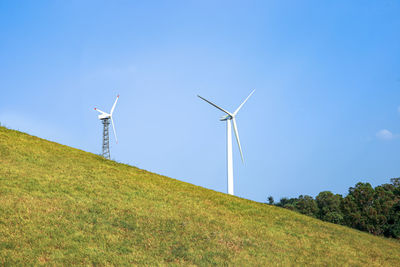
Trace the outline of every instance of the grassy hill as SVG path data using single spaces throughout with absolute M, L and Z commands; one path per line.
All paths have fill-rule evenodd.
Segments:
M 130 265 L 208 265 L 261 266 L 319 265 L 330 266 L 400 266 L 400 242 L 374 236 L 348 228 L 324 222 L 283 209 L 220 193 L 152 173 L 130 166 L 103 159 L 99 156 L 48 141 L 19 132 L 0 127 L 0 265 Z

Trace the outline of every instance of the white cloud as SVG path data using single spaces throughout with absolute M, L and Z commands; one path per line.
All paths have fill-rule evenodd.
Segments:
M 386 129 L 383 129 L 381 130 L 376 133 L 376 137 L 379 139 L 384 140 L 392 140 L 395 136 L 394 137 L 393 133 Z

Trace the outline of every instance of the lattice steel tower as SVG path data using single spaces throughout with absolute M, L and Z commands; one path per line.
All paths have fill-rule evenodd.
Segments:
M 109 139 L 109 131 L 110 119 L 108 118 L 104 119 L 102 119 L 103 127 L 103 135 L 102 152 L 102 156 L 107 159 L 110 159 Z

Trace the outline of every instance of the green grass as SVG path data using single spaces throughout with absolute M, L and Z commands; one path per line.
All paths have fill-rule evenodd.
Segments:
M 106 160 L 99 156 L 15 131 L 0 127 L 0 265 L 172 265 L 293 266 L 317 265 L 330 266 L 400 266 L 400 242 L 374 236 L 348 228 L 324 222 L 284 209 L 220 193 L 142 170 L 134 167 Z

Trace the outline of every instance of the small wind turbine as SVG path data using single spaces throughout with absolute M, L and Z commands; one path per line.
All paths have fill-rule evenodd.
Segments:
M 236 119 L 235 119 L 237 114 L 242 107 L 247 101 L 254 92 L 254 89 L 250 94 L 235 111 L 236 112 L 231 113 L 209 101 L 202 97 L 198 95 L 198 97 L 220 110 L 227 114 L 223 116 L 220 120 L 227 122 L 227 168 L 228 190 L 228 194 L 234 195 L 233 171 L 233 166 L 232 145 L 232 137 L 231 122 L 232 120 L 236 138 L 240 152 L 242 161 L 244 164 L 244 160 L 242 151 L 238 132 L 237 128 Z
M 118 95 L 110 112 L 111 113 L 107 113 L 95 108 L 94 109 L 100 113 L 102 113 L 97 117 L 102 121 L 103 127 L 103 139 L 102 152 L 102 156 L 108 159 L 110 159 L 109 140 L 109 130 L 110 120 L 112 125 L 116 142 L 117 144 L 118 142 L 114 124 L 112 117 L 115 108 L 118 100 L 119 99 L 119 95 Z

